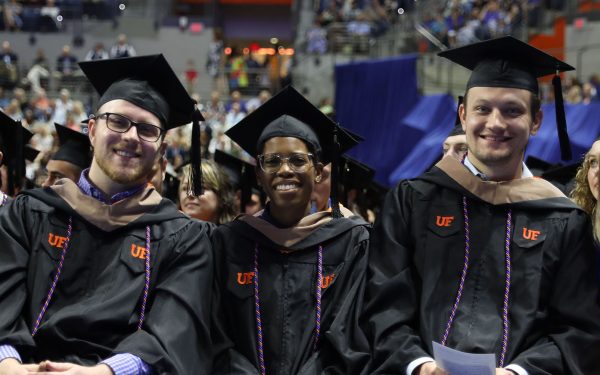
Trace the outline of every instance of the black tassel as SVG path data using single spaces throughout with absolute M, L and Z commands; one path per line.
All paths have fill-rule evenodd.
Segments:
M 568 134 L 562 93 L 562 89 L 560 76 L 557 73 L 553 78 L 552 82 L 554 89 L 556 116 L 556 122 L 561 154 L 561 159 L 564 161 L 568 161 L 572 159 L 572 152 Z
M 202 186 L 201 153 L 200 146 L 200 123 L 201 115 L 199 110 L 195 108 L 192 118 L 192 138 L 190 154 L 191 173 L 190 174 L 190 187 L 188 193 L 194 196 L 201 196 L 203 191 Z
M 338 194 L 339 172 L 340 146 L 338 140 L 338 136 L 339 126 L 335 125 L 333 132 L 333 148 L 332 152 L 331 173 L 331 196 L 332 214 L 333 218 L 341 218 L 342 216 L 339 205 Z
M 253 168 L 247 168 L 245 164 L 242 168 L 240 186 L 241 186 L 240 209 L 240 213 L 246 213 L 246 208 L 247 204 L 251 202 L 252 188 L 252 173 L 254 173 Z

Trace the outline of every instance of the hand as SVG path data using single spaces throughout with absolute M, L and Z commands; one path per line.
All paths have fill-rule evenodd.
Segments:
M 33 373 L 38 372 L 39 368 L 38 364 L 28 364 L 24 365 L 14 358 L 6 358 L 0 362 L 0 375 L 26 375 L 29 373 Z
M 437 367 L 435 362 L 426 362 L 416 369 L 415 374 L 418 375 L 449 375 L 448 373 L 441 369 Z
M 64 363 L 45 361 L 40 364 L 40 369 L 44 374 L 51 375 L 114 375 L 111 369 L 108 365 L 102 364 L 90 367 L 86 367 L 78 365 L 71 363 Z

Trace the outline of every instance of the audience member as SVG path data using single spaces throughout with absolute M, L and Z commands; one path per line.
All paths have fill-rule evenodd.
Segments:
M 116 58 L 131 57 L 136 56 L 136 52 L 134 48 L 127 42 L 127 36 L 124 34 L 120 34 L 117 39 L 116 44 L 111 47 L 110 52 L 110 58 Z

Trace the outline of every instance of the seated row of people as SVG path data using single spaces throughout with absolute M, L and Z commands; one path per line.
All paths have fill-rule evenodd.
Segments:
M 215 176 L 215 163 L 199 160 L 199 123 L 203 118 L 162 55 L 81 63 L 81 68 L 100 95 L 97 113 L 88 123 L 92 160 L 76 182 L 63 177 L 44 189 L 27 189 L 0 209 L 0 373 L 61 372 L 88 374 L 182 374 L 199 373 L 306 374 L 329 373 L 360 374 L 464 374 L 592 374 L 600 371 L 598 363 L 589 353 L 600 352 L 600 317 L 593 242 L 589 216 L 550 183 L 533 177 L 523 160 L 527 139 L 538 131 L 543 115 L 536 100 L 537 77 L 571 67 L 509 36 L 443 54 L 473 70 L 459 114 L 468 149 L 462 160 L 447 156 L 419 178 L 403 181 L 387 195 L 375 228 L 339 203 L 338 186 L 348 181 L 340 175 L 341 155 L 360 141 L 323 114 L 290 86 L 285 88 L 226 133 L 257 161 L 253 176 L 267 198 L 264 209 L 216 225 L 190 218 L 157 192 L 153 178 L 164 179 L 164 131 L 192 122 L 192 156 L 179 191 L 185 208 L 187 195 L 202 197 L 209 191 L 217 196 L 225 176 Z M 459 363 L 445 360 L 437 346 L 461 350 L 466 359 Z M 324 200 L 314 197 L 330 165 L 331 189 Z M 471 353 L 491 355 L 486 369 L 475 368 Z M 249 169 L 238 174 L 243 190 L 251 187 Z M 241 208 L 251 201 L 248 191 L 240 194 Z M 211 198 L 215 208 L 223 201 L 219 196 Z M 224 217 L 217 207 L 215 217 Z

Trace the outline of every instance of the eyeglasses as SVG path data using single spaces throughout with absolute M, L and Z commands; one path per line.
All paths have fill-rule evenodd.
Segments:
M 136 122 L 124 116 L 119 114 L 106 112 L 97 116 L 97 118 L 104 119 L 106 120 L 107 127 L 111 130 L 118 133 L 126 133 L 132 126 L 136 126 L 137 134 L 141 140 L 149 142 L 155 142 L 159 140 L 164 131 L 161 127 L 151 124 L 139 122 Z
M 274 174 L 278 172 L 284 162 L 286 163 L 293 172 L 302 173 L 308 170 L 311 165 L 311 161 L 313 160 L 313 154 L 297 153 L 290 154 L 289 156 L 285 157 L 277 153 L 272 153 L 268 154 L 262 154 L 258 156 L 259 165 L 263 171 L 269 174 Z

